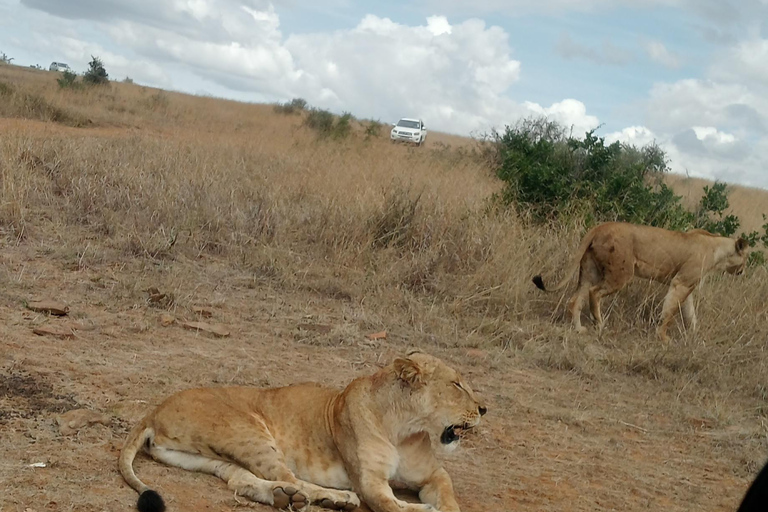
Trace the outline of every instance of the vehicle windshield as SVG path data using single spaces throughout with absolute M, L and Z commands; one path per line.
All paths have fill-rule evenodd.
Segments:
M 407 120 L 401 119 L 397 124 L 398 127 L 410 128 L 417 129 L 420 127 L 418 121 Z

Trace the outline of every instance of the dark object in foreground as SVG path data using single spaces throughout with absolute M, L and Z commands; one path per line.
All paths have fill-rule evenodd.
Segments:
M 768 461 L 762 469 L 750 486 L 737 512 L 764 512 L 768 510 Z

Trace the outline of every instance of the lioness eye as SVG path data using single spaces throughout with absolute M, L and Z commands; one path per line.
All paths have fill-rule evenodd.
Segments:
M 453 382 L 453 383 L 457 388 L 462 389 L 463 389 L 463 388 L 460 382 Z

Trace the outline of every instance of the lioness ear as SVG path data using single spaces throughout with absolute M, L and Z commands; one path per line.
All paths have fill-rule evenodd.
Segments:
M 424 375 L 422 370 L 418 364 L 409 358 L 396 358 L 393 364 L 397 377 L 406 384 L 413 389 L 417 389 L 424 385 Z
M 738 254 L 742 254 L 747 248 L 749 244 L 748 244 L 747 240 L 743 239 L 744 238 L 739 238 L 736 242 L 735 247 L 736 245 L 736 251 Z

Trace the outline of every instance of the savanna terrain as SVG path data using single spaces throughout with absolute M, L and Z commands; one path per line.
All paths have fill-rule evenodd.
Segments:
M 584 232 L 584 226 L 539 227 L 489 199 L 502 187 L 486 155 L 470 140 L 433 132 L 421 148 L 390 144 L 386 125 L 377 136 L 354 120 L 348 136 L 321 138 L 303 123 L 306 113 L 280 114 L 273 107 L 191 96 L 122 83 L 82 89 L 59 89 L 54 73 L 0 65 L 0 511 L 134 511 L 136 496 L 117 473 L 117 454 L 130 427 L 170 393 L 193 386 L 239 384 L 274 386 L 309 380 L 340 386 L 414 347 L 440 356 L 461 370 L 489 403 L 489 414 L 457 451 L 445 457 L 463 511 L 734 511 L 752 477 L 768 456 L 768 307 L 768 269 L 757 265 L 741 276 L 710 276 L 696 293 L 699 330 L 686 334 L 677 322 L 668 345 L 655 339 L 655 325 L 665 287 L 640 281 L 605 301 L 606 329 L 579 335 L 568 328 L 563 309 L 565 295 L 542 295 L 530 281 L 540 271 L 558 275 Z M 137 458 L 137 475 L 164 495 L 171 511 L 270 510 L 233 495 L 220 480 Z M 734 187 L 730 203 L 746 229 L 760 229 L 768 204 L 765 191 Z M 82 408 L 102 414 L 100 422 L 71 429 L 58 425 L 61 413 Z M 676 191 L 695 204 L 704 182 L 669 176 Z M 65 317 L 30 310 L 38 300 L 55 300 L 70 308 Z M 227 336 L 182 327 L 188 321 L 201 321 Z

